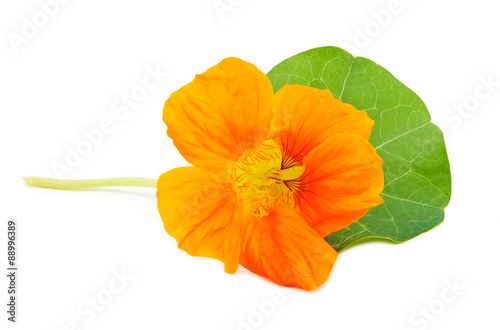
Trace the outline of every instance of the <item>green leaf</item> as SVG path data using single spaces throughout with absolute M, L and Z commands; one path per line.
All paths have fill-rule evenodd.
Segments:
M 341 101 L 354 105 L 357 109 L 365 111 L 376 123 L 373 129 L 370 141 L 384 162 L 385 187 L 381 195 L 385 202 L 369 211 L 362 219 L 342 230 L 329 235 L 326 239 L 337 252 L 363 239 L 384 239 L 396 242 L 403 242 L 431 229 L 441 223 L 444 218 L 444 208 L 448 205 L 451 195 L 451 174 L 443 135 L 440 129 L 432 123 L 429 112 L 421 99 L 386 70 L 370 60 L 360 57 L 354 57 L 344 50 L 334 47 L 322 47 L 303 52 L 288 59 L 275 66 L 268 74 L 275 92 L 286 84 L 299 84 L 329 90 Z

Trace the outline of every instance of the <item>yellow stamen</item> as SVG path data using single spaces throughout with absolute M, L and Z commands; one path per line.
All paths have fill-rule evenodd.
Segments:
M 280 170 L 279 173 L 280 179 L 283 181 L 289 181 L 298 179 L 303 173 L 305 169 L 301 166 L 295 166 L 293 167 L 292 167 Z

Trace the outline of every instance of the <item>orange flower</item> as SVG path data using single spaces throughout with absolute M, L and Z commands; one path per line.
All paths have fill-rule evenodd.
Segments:
M 178 246 L 192 256 L 212 257 L 223 262 L 227 273 L 235 273 L 239 264 L 255 273 L 268 278 L 277 284 L 311 290 L 320 286 L 327 280 L 338 254 L 322 237 L 344 228 L 362 217 L 371 208 L 383 202 L 380 196 L 383 186 L 382 160 L 368 141 L 374 122 L 363 112 L 334 98 L 330 91 L 296 85 L 287 85 L 274 95 L 269 78 L 253 65 L 236 58 L 227 58 L 171 95 L 165 104 L 163 118 L 168 128 L 167 133 L 181 154 L 193 167 L 176 168 L 163 174 L 158 181 L 158 206 L 166 231 L 178 241 Z

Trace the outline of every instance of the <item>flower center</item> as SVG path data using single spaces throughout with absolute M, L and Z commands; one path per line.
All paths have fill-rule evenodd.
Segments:
M 271 139 L 266 141 L 256 149 L 246 152 L 240 159 L 237 165 L 231 172 L 233 188 L 237 195 L 243 202 L 250 212 L 256 216 L 260 217 L 268 215 L 273 206 L 279 203 L 283 203 L 294 205 L 294 193 L 297 189 L 299 184 L 298 180 L 303 172 L 303 167 L 295 164 L 290 167 L 284 168 L 282 151 L 278 143 Z

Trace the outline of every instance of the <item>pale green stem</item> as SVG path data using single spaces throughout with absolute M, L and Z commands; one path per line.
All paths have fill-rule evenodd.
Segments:
M 122 186 L 147 187 L 157 187 L 157 179 L 150 178 L 128 177 L 121 177 L 101 179 L 79 180 L 67 180 L 55 179 L 40 177 L 22 177 L 25 183 L 30 186 L 54 189 L 69 190 L 83 189 L 99 187 Z

